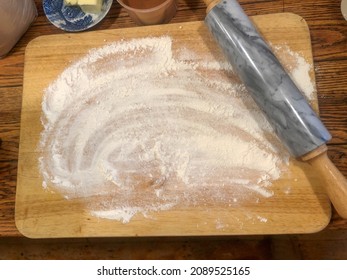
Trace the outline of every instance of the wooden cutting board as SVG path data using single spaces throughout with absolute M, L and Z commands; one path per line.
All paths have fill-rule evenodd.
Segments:
M 308 233 L 319 231 L 327 225 L 331 216 L 330 203 L 324 192 L 320 182 L 308 165 L 292 160 L 289 166 L 289 171 L 273 184 L 274 196 L 257 203 L 251 203 L 238 207 L 223 208 L 218 205 L 177 207 L 170 210 L 153 213 L 149 219 L 139 215 L 126 224 L 114 220 L 102 219 L 91 216 L 84 208 L 83 199 L 66 200 L 59 194 L 46 191 L 42 188 L 42 178 L 38 169 L 38 145 L 42 128 L 40 119 L 43 90 L 72 62 L 84 56 L 90 49 L 123 39 L 167 35 L 171 36 L 175 45 L 184 45 L 200 52 L 219 52 L 203 22 L 186 23 L 90 32 L 86 33 L 45 36 L 34 39 L 27 47 L 25 57 L 23 100 L 22 107 L 15 220 L 18 229 L 23 235 L 34 238 L 71 237 L 145 236 L 225 235 Z M 265 38 L 274 45 L 287 45 L 290 49 L 303 55 L 308 62 L 312 63 L 311 43 L 308 27 L 302 18 L 293 14 L 286 13 L 260 16 L 256 16 L 252 18 Z M 315 98 L 312 105 L 317 109 L 317 98 Z M 311 69 L 311 76 L 314 80 L 314 73 Z M 225 226 L 218 226 L 221 222 Z M 290 194 L 287 190 L 290 185 Z

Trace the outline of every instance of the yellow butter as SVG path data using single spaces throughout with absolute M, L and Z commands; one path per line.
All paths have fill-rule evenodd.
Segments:
M 78 5 L 80 5 L 83 11 L 89 13 L 96 13 L 96 14 L 101 12 L 102 4 L 102 0 L 78 0 Z
M 79 5 L 84 12 L 87 13 L 99 13 L 101 12 L 102 4 L 103 0 L 64 0 L 64 3 L 67 5 Z
M 78 0 L 64 0 L 65 4 L 68 5 L 77 5 L 78 4 Z
M 95 5 L 95 6 L 99 4 L 99 2 L 102 2 L 98 0 L 78 0 L 78 5 Z

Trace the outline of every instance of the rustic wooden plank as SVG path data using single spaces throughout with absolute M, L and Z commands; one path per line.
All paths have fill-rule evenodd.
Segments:
M 317 87 L 318 93 L 318 97 L 322 99 L 324 103 L 326 98 L 328 102 L 333 102 L 340 103 L 345 101 L 346 95 L 347 80 L 345 74 L 347 71 L 347 58 L 342 60 L 334 61 L 315 61 L 315 69 L 316 79 L 318 82 Z
M 347 257 L 347 242 L 346 238 L 347 230 L 338 231 L 326 230 L 324 232 L 308 235 L 284 236 L 277 236 L 272 238 L 272 248 L 273 258 L 280 259 L 291 259 L 330 260 L 345 260 Z
M 341 1 L 339 0 L 306 0 L 302 1 L 292 0 L 284 0 L 284 11 L 296 13 L 300 15 L 305 18 L 308 22 L 312 22 L 312 24 L 320 25 L 323 23 L 320 21 L 335 21 L 337 20 L 343 23 L 343 18 L 340 11 L 340 7 Z
M 283 0 L 271 1 L 261 0 L 255 1 L 249 0 L 245 0 L 243 1 L 239 1 L 239 2 L 245 11 L 249 16 L 259 15 L 263 14 L 276 13 L 284 12 Z
M 310 28 L 311 36 L 313 47 L 313 54 L 315 58 L 315 61 L 330 60 L 339 60 L 347 58 L 346 48 L 347 42 L 347 27 L 346 22 L 342 16 L 340 9 L 341 0 L 322 0 L 318 1 L 312 0 L 299 1 L 291 0 L 284 0 L 285 9 L 283 11 L 296 13 L 305 18 Z
M 0 83 L 0 95 L 2 99 L 3 102 L 0 103 L 0 122 L 7 121 L 12 120 L 10 121 L 18 122 L 20 117 L 21 106 L 22 96 L 22 79 L 23 77 L 21 76 L 20 84 L 17 86 L 10 86 L 12 85 L 5 86 L 5 83 L 1 82 Z M 7 114 L 14 114 L 11 116 L 7 116 Z M 21 71 L 22 72 L 23 71 L 23 67 L 22 66 Z
M 111 259 L 115 260 L 130 259 L 136 260 L 149 259 L 183 259 L 187 260 L 214 259 L 239 259 L 243 260 L 252 259 L 271 259 L 271 244 L 269 238 L 259 237 L 237 237 L 233 238 L 225 237 L 212 237 L 200 238 L 147 238 L 127 239 L 129 238 L 87 239 L 41 240 L 30 240 L 23 238 L 6 238 L 0 239 L 0 259 L 83 259 L 100 260 Z
M 2 60 L 0 64 L 0 83 L 2 84 L 6 84 L 7 87 L 17 87 L 21 86 L 22 81 L 23 77 L 23 56 L 24 54 L 23 49 L 24 48 L 20 49 L 21 48 L 16 46 L 11 52 L 9 56 L 5 59 Z M 0 85 L 0 90 L 5 88 L 3 85 Z
M 17 172 L 17 161 L 0 161 L 0 236 L 21 236 L 16 228 L 14 221 L 14 209 L 15 191 Z
M 1 145 L 0 149 L 1 153 L 0 162 L 12 161 L 17 161 L 18 157 L 18 153 L 20 121 L 21 104 L 22 94 L 22 86 L 8 87 L 3 86 L 3 87 L 0 86 L 0 93 L 1 98 L 0 107 L 0 133 Z M 0 85 L 3 84 L 0 81 Z M 1 176 L 0 181 L 1 183 Z
M 2 144 L 1 145 L 1 156 L 0 163 L 3 162 L 7 163 L 5 162 L 13 161 L 17 162 L 18 158 L 19 133 L 19 124 L 17 123 L 11 126 L 6 124 L 5 128 L 1 128 L 2 132 L 0 134 L 3 140 L 1 140 Z M 15 126 L 16 130 L 12 130 L 12 126 Z M 6 132 L 6 130 L 8 127 L 10 131 Z M 0 181 L 1 183 L 1 178 Z
M 334 25 L 323 23 L 322 22 L 323 26 L 310 26 L 311 35 L 314 52 L 313 51 L 316 61 L 339 61 L 347 59 L 346 48 L 347 43 L 347 39 L 346 35 L 347 33 L 347 29 L 343 22 L 340 26 L 338 21 Z
M 346 144 L 344 145 L 328 145 L 329 149 L 329 153 L 328 151 L 329 156 L 343 174 L 347 177 L 347 164 L 346 166 L 347 158 L 347 146 Z

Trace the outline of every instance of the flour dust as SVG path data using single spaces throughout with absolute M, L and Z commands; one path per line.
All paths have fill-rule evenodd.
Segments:
M 272 184 L 287 167 L 288 157 L 267 121 L 248 95 L 244 87 L 236 78 L 229 64 L 216 60 L 211 56 L 201 56 L 186 46 L 174 51 L 171 37 L 155 37 L 116 42 L 91 51 L 84 57 L 67 68 L 62 73 L 45 91 L 42 104 L 42 121 L 44 129 L 41 135 L 39 164 L 45 188 L 61 193 L 66 199 L 85 198 L 87 210 L 93 215 L 101 218 L 114 219 L 126 223 L 139 214 L 149 218 L 159 211 L 165 211 L 177 207 L 208 207 L 215 204 L 224 207 L 239 207 L 246 203 L 255 203 L 273 196 Z M 307 65 L 299 55 L 290 66 L 294 78 L 309 80 Z M 310 99 L 314 88 L 304 84 L 305 92 Z M 288 50 L 288 55 L 297 56 Z

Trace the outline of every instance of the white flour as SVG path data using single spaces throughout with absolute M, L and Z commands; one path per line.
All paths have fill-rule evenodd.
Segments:
M 286 167 L 288 156 L 277 139 L 273 135 L 273 130 L 251 99 L 242 85 L 235 79 L 230 66 L 224 62 L 215 61 L 212 57 L 201 57 L 192 50 L 184 47 L 173 52 L 171 37 L 137 39 L 115 43 L 93 50 L 83 58 L 70 66 L 46 89 L 42 105 L 44 130 L 41 136 L 41 148 L 40 168 L 43 178 L 43 187 L 58 191 L 68 199 L 84 197 L 87 201 L 86 208 L 91 214 L 102 218 L 115 219 L 126 223 L 139 213 L 149 218 L 151 213 L 167 210 L 177 206 L 219 204 L 229 207 L 234 207 L 246 202 L 258 203 L 260 197 L 264 199 L 272 196 L 271 182 L 279 178 L 281 173 Z M 291 68 L 294 79 L 309 77 L 307 63 L 299 56 Z M 313 88 L 303 85 L 308 97 L 312 96 Z
M 289 71 L 289 74 L 300 90 L 304 93 L 308 100 L 308 101 L 312 100 L 316 91 L 315 84 L 313 83 L 309 74 L 312 67 L 312 65 L 305 60 L 299 53 L 294 52 L 290 50 L 288 46 L 273 46 L 274 53 L 279 56 L 285 54 L 286 60 L 286 66 Z

